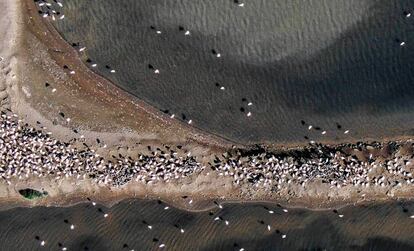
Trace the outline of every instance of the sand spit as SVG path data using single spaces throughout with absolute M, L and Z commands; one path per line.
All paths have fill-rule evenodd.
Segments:
M 254 200 L 270 200 L 293 206 L 317 208 L 334 206 L 365 201 L 408 198 L 413 194 L 412 165 L 413 144 L 410 140 L 382 143 L 364 143 L 327 146 L 316 143 L 309 147 L 287 150 L 280 147 L 275 151 L 260 149 L 253 150 L 218 137 L 206 134 L 186 124 L 175 120 L 142 102 L 131 97 L 106 80 L 90 71 L 79 58 L 77 52 L 60 37 L 51 25 L 40 15 L 33 1 L 25 0 L 19 2 L 0 0 L 2 5 L 0 32 L 6 37 L 0 46 L 1 65 L 0 86 L 1 110 L 6 111 L 2 119 L 5 124 L 1 144 L 11 144 L 12 154 L 8 151 L 2 153 L 3 180 L 0 184 L 0 200 L 9 206 L 68 205 L 89 199 L 111 205 L 118 201 L 129 198 L 158 198 L 183 208 L 194 210 L 211 205 L 207 201 L 216 199 L 233 201 Z M 91 158 L 91 165 L 103 159 L 137 172 L 126 183 L 113 183 L 120 169 L 112 168 L 115 173 L 105 173 L 103 180 L 95 178 L 98 170 L 87 171 L 74 168 L 68 162 L 61 166 L 47 165 L 56 161 L 61 164 L 59 157 L 43 162 L 53 151 L 55 146 L 64 146 L 87 154 L 85 158 Z M 199 170 L 183 177 L 166 180 L 159 178 L 158 169 L 160 155 L 169 154 L 168 159 L 174 155 L 170 149 L 176 153 L 177 161 L 192 156 Z M 24 165 L 26 143 L 33 139 L 45 141 L 48 149 L 43 145 L 29 157 L 40 161 L 36 167 L 44 168 L 35 172 Z M 32 201 L 24 200 L 17 191 L 27 187 L 48 192 L 48 197 Z M 140 175 L 147 164 L 154 181 L 135 179 Z M 15 139 L 22 139 L 23 148 L 13 147 Z M 20 134 L 31 130 L 34 135 Z M 136 164 L 141 155 L 144 161 Z M 43 134 L 39 139 L 37 132 Z
M 308 207 L 318 207 L 376 199 L 410 197 L 414 188 L 414 164 L 413 159 L 414 145 L 413 141 L 350 145 L 328 146 L 317 144 L 308 148 L 279 153 L 247 151 L 236 149 L 208 159 L 193 155 L 178 147 L 171 147 L 166 145 L 162 148 L 148 146 L 148 153 L 141 153 L 137 156 L 119 153 L 110 157 L 106 153 L 102 156 L 86 144 L 82 147 L 55 139 L 45 126 L 40 130 L 30 126 L 13 113 L 2 112 L 0 120 L 0 175 L 4 188 L 0 197 L 19 201 L 17 194 L 19 189 L 32 188 L 50 194 L 47 198 L 27 203 L 46 204 L 72 203 L 90 198 L 102 201 L 118 200 L 130 197 L 141 197 L 159 198 L 189 209 L 198 209 L 200 202 L 219 198 L 223 200 L 284 200 L 291 205 L 304 204 Z

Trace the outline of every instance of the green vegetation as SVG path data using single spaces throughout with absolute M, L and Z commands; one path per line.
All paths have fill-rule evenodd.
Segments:
M 19 193 L 25 198 L 30 200 L 40 198 L 48 195 L 49 194 L 45 191 L 46 192 L 41 192 L 33 189 L 27 188 L 25 189 L 23 189 L 19 190 Z

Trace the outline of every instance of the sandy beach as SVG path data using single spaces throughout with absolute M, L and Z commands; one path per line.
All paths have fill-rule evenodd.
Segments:
M 196 128 L 171 118 L 167 115 L 121 90 L 107 80 L 94 73 L 83 63 L 76 50 L 63 40 L 48 21 L 40 16 L 33 1 L 25 0 L 16 1 L 0 0 L 0 5 L 5 7 L 0 9 L 0 34 L 4 35 L 0 45 L 0 110 L 5 111 L 10 110 L 26 123 L 36 128 L 46 127 L 52 137 L 64 142 L 70 142 L 81 150 L 85 144 L 105 158 L 121 153 L 126 156 L 136 156 L 141 153 L 149 153 L 147 147 L 182 146 L 181 154 L 191 153 L 204 166 L 215 157 L 233 149 L 249 149 L 253 146 L 244 146 L 217 136 L 208 134 Z M 72 178 L 57 180 L 46 177 L 19 180 L 15 179 L 11 185 L 4 182 L 0 182 L 0 201 L 3 208 L 19 206 L 36 206 L 40 205 L 57 206 L 71 205 L 91 198 L 107 205 L 111 205 L 123 199 L 138 198 L 159 199 L 188 210 L 196 210 L 208 207 L 210 200 L 231 201 L 270 201 L 294 207 L 327 208 L 371 201 L 382 201 L 403 198 L 410 198 L 414 193 L 413 185 L 358 188 L 350 186 L 334 188 L 329 184 L 316 181 L 304 187 L 292 184 L 277 191 L 263 189 L 246 184 L 234 185 L 232 177 L 224 177 L 206 169 L 201 173 L 167 183 L 159 182 L 152 184 L 132 182 L 120 187 L 115 187 Z M 49 195 L 45 198 L 29 201 L 19 195 L 18 190 L 30 187 L 42 191 L 47 191 Z M 271 144 L 264 146 L 268 151 L 282 152 L 293 149 L 300 150 L 305 146 L 298 144 L 290 145 Z M 412 145 L 409 137 L 402 136 L 394 139 L 380 139 L 384 142 L 398 141 L 402 144 Z M 412 155 L 412 148 L 404 152 L 400 152 L 399 156 Z M 65 65 L 76 73 L 72 75 L 64 69 Z M 346 142 L 322 142 L 328 144 L 337 144 Z M 72 141 L 82 135 L 82 139 Z M 65 118 L 58 115 L 64 112 Z M 363 157 L 367 152 L 360 151 Z M 195 201 L 189 204 L 190 199 Z

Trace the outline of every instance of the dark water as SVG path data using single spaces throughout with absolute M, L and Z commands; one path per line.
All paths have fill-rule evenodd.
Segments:
M 123 88 L 160 109 L 167 109 L 181 119 L 184 113 L 187 120 L 192 119 L 195 126 L 240 142 L 293 142 L 304 141 L 305 134 L 316 141 L 322 138 L 343 140 L 348 138 L 377 137 L 401 135 L 414 135 L 414 85 L 414 72 L 412 67 L 414 60 L 414 17 L 406 18 L 402 12 L 414 9 L 414 0 L 290 0 L 245 0 L 245 7 L 239 7 L 231 0 L 200 1 L 186 0 L 121 0 L 113 1 L 91 0 L 67 0 L 63 9 L 65 19 L 54 23 L 69 43 L 76 42 L 87 47 L 86 54 L 98 64 L 97 71 Z M 324 137 L 317 131 L 310 132 L 300 123 L 302 119 L 329 131 Z M 148 63 L 160 70 L 160 74 L 154 74 Z M 104 65 L 109 65 L 118 72 L 111 74 Z M 397 40 L 406 41 L 406 46 L 401 48 Z M 215 86 L 216 82 L 225 87 L 224 92 Z M 336 122 L 342 124 L 343 130 L 336 130 Z M 212 48 L 222 55 L 219 59 L 212 52 Z M 247 106 L 243 99 L 253 102 L 253 106 Z M 347 129 L 352 130 L 348 136 L 342 133 Z M 251 117 L 245 116 L 249 110 L 253 113 Z M 190 36 L 183 35 L 186 30 L 191 32 Z M 239 111 L 242 106 L 246 112 Z
M 210 211 L 190 212 L 171 208 L 164 211 L 165 204 L 160 204 L 156 201 L 123 201 L 109 209 L 100 205 L 94 206 L 90 203 L 79 204 L 68 208 L 54 207 L 17 208 L 0 212 L 0 250 L 60 250 L 63 246 L 70 250 L 158 250 L 160 244 L 165 244 L 164 250 L 239 250 L 243 248 L 247 250 L 414 250 L 414 220 L 408 217 L 414 213 L 414 202 L 399 202 L 343 208 L 338 210 L 338 215 L 332 211 L 313 211 L 302 209 L 289 209 L 289 213 L 284 213 L 281 208 L 273 204 L 224 204 L 223 209 L 216 207 Z M 224 221 L 213 221 L 218 216 L 222 217 Z M 47 241 L 44 247 L 39 246 L 42 240 Z M 151 231 L 143 221 L 152 226 Z M 267 210 L 274 210 L 274 214 L 269 214 Z M 109 214 L 108 218 L 103 217 L 104 212 Z M 74 230 L 69 229 L 71 224 L 75 226 Z M 271 225 L 271 230 L 267 231 L 267 225 Z M 182 227 L 185 233 L 179 232 Z M 224 220 L 230 221 L 228 226 Z M 343 214 L 343 219 L 337 216 Z M 281 238 L 286 233 L 286 238 Z

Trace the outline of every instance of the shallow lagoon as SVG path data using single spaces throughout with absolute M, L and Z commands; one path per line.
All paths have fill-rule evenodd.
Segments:
M 240 142 L 269 142 L 286 143 L 303 142 L 306 135 L 310 140 L 346 141 L 351 139 L 391 137 L 402 135 L 413 135 L 414 109 L 413 71 L 414 51 L 410 47 L 414 38 L 414 19 L 405 17 L 404 10 L 414 9 L 414 0 L 361 0 L 343 1 L 339 0 L 285 1 L 246 1 L 244 7 L 240 7 L 229 0 L 205 1 L 178 0 L 173 1 L 151 0 L 91 1 L 67 0 L 62 10 L 66 18 L 53 23 L 69 43 L 80 43 L 78 48 L 86 46 L 84 61 L 88 57 L 99 65 L 94 70 L 129 92 L 179 119 L 192 120 L 193 125 L 209 132 Z M 306 126 L 301 126 L 301 120 L 328 131 L 326 135 L 321 135 L 321 131 L 308 131 Z M 104 65 L 108 65 L 117 72 L 113 75 Z M 400 47 L 399 41 L 406 41 L 406 46 Z M 342 129 L 338 131 L 336 123 L 342 124 Z M 346 135 L 342 132 L 348 129 L 352 132 Z M 159 75 L 153 72 L 159 68 Z M 190 36 L 184 35 L 188 29 Z

